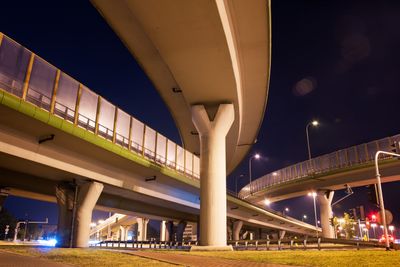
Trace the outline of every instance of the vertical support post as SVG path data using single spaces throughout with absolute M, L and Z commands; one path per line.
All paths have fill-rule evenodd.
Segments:
M 82 92 L 82 85 L 80 82 L 79 85 L 77 93 L 75 108 L 74 121 L 74 125 L 77 125 L 78 124 L 79 114 L 79 109 L 80 103 Z
M 156 132 L 155 139 L 155 146 L 154 151 L 155 149 L 154 154 L 154 160 L 158 159 L 157 158 L 157 152 L 158 138 L 158 134 L 159 136 L 158 132 Z
M 118 109 L 115 105 L 114 119 L 113 132 L 113 137 L 112 142 L 115 143 L 116 141 L 116 128 L 118 121 Z
M 27 90 L 28 92 L 29 83 L 31 76 L 31 74 L 35 57 L 35 55 L 36 54 L 32 53 L 31 54 L 27 69 L 24 82 L 22 93 L 22 99 L 25 100 L 26 100 Z
M 210 119 L 204 105 L 195 105 L 191 107 L 192 115 L 192 120 L 199 134 L 200 140 L 201 157 L 200 180 L 200 245 L 221 249 L 232 250 L 232 246 L 227 246 L 226 233 L 227 235 L 226 202 L 226 136 L 234 121 L 234 108 L 233 104 L 220 104 L 213 120 Z
M 128 149 L 131 150 L 132 136 L 132 117 L 130 117 L 129 131 L 128 138 Z
M 145 145 L 146 129 L 146 125 L 144 125 L 143 130 L 142 145 L 142 156 L 146 155 L 145 154 Z
M 97 136 L 98 132 L 99 124 L 99 119 L 101 104 L 101 96 L 98 96 L 97 105 L 96 113 L 95 124 L 95 133 Z
M 178 151 L 177 153 L 178 149 L 178 146 L 175 142 L 175 169 L 178 170 Z
M 52 97 L 51 96 L 50 113 L 53 114 L 54 114 L 54 110 L 55 106 L 57 93 L 58 89 L 58 87 L 60 76 L 61 71 L 58 68 L 56 74 L 56 75 L 54 83 Z

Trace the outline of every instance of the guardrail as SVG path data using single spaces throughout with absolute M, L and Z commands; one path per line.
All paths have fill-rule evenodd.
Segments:
M 376 242 L 371 242 L 355 240 L 334 239 L 328 238 L 306 238 L 302 239 L 292 238 L 288 238 L 286 239 L 282 239 L 244 240 L 235 240 L 227 241 L 228 245 L 232 245 L 236 250 L 300 250 L 315 249 L 319 250 L 324 249 L 331 249 L 346 248 L 350 247 L 355 248 L 358 250 L 361 248 L 369 248 L 374 247 L 385 248 L 385 244 L 381 244 Z
M 147 159 L 156 164 L 172 169 L 189 178 L 200 180 L 200 158 L 183 148 L 115 106 L 83 85 L 8 37 L 0 32 L 0 89 L 5 91 L 50 113 L 92 133 L 104 139 Z
M 90 247 L 105 248 L 122 248 L 143 249 L 175 249 L 188 250 L 193 245 L 198 245 L 198 241 L 184 241 L 180 242 L 174 241 L 144 241 L 129 240 L 125 241 L 102 241 L 97 243 L 93 243 L 89 245 Z
M 280 184 L 311 176 L 318 175 L 338 170 L 363 164 L 373 163 L 375 154 L 378 150 L 389 151 L 393 149 L 392 145 L 396 142 L 400 142 L 400 134 L 384 138 L 366 143 L 354 146 L 317 157 L 310 160 L 304 161 L 284 168 L 265 175 L 253 181 L 249 184 L 242 188 L 239 194 L 239 198 L 245 198 L 257 192 Z M 390 156 L 386 156 L 386 158 L 391 158 Z

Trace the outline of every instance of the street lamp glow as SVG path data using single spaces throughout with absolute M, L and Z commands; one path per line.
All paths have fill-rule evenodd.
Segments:
M 307 219 L 307 215 L 304 214 L 303 217 L 305 219 Z
M 254 158 L 259 159 L 260 157 L 260 153 L 259 155 L 258 153 L 254 155 Z
M 90 227 L 95 227 L 96 225 L 96 223 L 92 222 L 91 224 L 90 222 Z
M 390 231 L 393 231 L 394 230 L 394 226 L 392 225 L 390 225 L 389 228 Z
M 306 195 L 316 197 L 317 195 L 317 193 L 315 192 L 310 192 Z
M 265 199 L 264 201 L 265 205 L 269 206 L 271 203 L 271 201 L 269 199 Z
M 279 174 L 277 172 L 273 172 L 272 174 L 273 176 L 277 176 Z
M 319 124 L 320 123 L 316 120 L 314 120 L 310 123 L 314 126 L 318 126 Z
M 101 219 L 101 220 L 98 221 L 98 224 L 101 224 L 105 222 L 105 221 Z
M 307 146 L 309 159 L 311 162 L 311 152 L 309 136 L 309 126 L 311 125 L 315 127 L 319 125 L 319 122 L 316 120 L 314 120 L 312 121 L 307 124 L 305 129 L 306 131 Z
M 287 206 L 285 209 L 286 212 L 289 212 L 289 208 Z

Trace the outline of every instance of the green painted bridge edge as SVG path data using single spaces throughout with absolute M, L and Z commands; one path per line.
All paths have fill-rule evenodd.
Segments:
M 198 180 L 192 179 L 164 166 L 157 165 L 151 161 L 105 139 L 96 135 L 93 133 L 77 126 L 70 122 L 56 116 L 38 107 L 19 98 L 0 88 L 0 103 L 5 106 L 51 126 L 95 145 L 141 165 L 152 169 L 186 184 L 199 188 L 200 184 Z
M 345 167 L 313 175 L 309 175 L 278 184 L 271 186 L 266 187 L 252 194 L 254 195 L 263 194 L 268 192 L 272 187 L 276 190 L 284 189 L 284 188 L 292 186 L 299 183 L 305 182 L 309 182 L 317 179 L 323 177 L 331 176 L 337 174 L 356 171 L 362 169 L 368 168 L 372 169 L 375 165 L 375 161 L 371 161 Z M 389 159 L 379 160 L 379 165 L 386 165 L 398 161 L 398 159 L 391 158 Z

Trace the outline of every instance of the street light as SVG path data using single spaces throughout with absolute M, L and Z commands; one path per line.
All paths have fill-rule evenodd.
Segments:
M 315 220 L 316 234 L 318 238 L 318 222 L 317 218 L 316 205 L 316 199 L 317 193 L 315 192 L 310 192 L 309 191 L 308 196 L 312 196 L 313 197 L 314 211 Z
M 389 152 L 383 151 L 377 151 L 375 155 L 375 168 L 376 178 L 377 182 L 376 185 L 378 189 L 379 204 L 380 208 L 381 219 L 381 223 L 383 224 L 386 249 L 386 250 L 390 250 L 390 245 L 388 235 L 388 230 L 386 222 L 386 214 L 384 205 L 384 201 L 382 188 L 381 183 L 381 176 L 379 170 L 378 162 L 379 156 L 380 154 L 391 155 L 391 156 L 400 157 L 400 154 L 396 153 Z M 398 143 L 395 143 L 397 153 L 399 149 L 398 144 Z
M 283 215 L 285 215 L 285 211 L 286 213 L 289 212 L 289 208 L 287 206 L 283 211 Z
M 264 201 L 265 205 L 269 206 L 271 203 L 271 201 L 269 199 L 265 199 Z
M 311 126 L 311 125 L 315 127 L 319 125 L 319 122 L 316 120 L 314 120 L 310 122 L 306 125 L 306 130 L 307 144 L 309 160 L 311 160 L 311 153 L 309 137 L 309 126 Z
M 250 185 L 249 183 L 250 187 L 250 196 L 252 193 L 252 187 L 251 182 L 252 184 L 252 173 L 251 162 L 253 158 L 258 159 L 260 158 L 260 154 L 256 153 L 256 154 L 250 157 L 249 162 L 249 175 Z
M 302 222 L 304 222 L 304 220 L 307 220 L 307 215 L 305 213 L 302 217 Z

